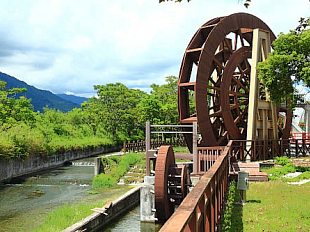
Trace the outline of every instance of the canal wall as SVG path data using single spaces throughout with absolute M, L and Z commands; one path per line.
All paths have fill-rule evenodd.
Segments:
M 64 153 L 56 153 L 52 155 L 46 156 L 32 156 L 22 159 L 15 158 L 7 160 L 0 160 L 0 182 L 10 178 L 32 173 L 39 171 L 56 167 L 64 164 L 65 162 L 88 157 L 102 154 L 112 152 L 119 151 L 122 147 L 100 147 L 96 148 L 80 149 L 68 151 Z
M 86 232 L 93 231 L 97 231 L 103 227 L 126 212 L 139 203 L 140 199 L 140 190 L 142 185 L 134 188 L 129 191 L 114 201 L 107 203 L 103 208 L 97 208 L 93 209 L 94 213 L 82 220 L 64 230 L 63 232 L 88 231 Z

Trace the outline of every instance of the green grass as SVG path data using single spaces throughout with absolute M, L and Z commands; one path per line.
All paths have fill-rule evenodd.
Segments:
M 309 200 L 310 184 L 298 185 L 290 185 L 282 181 L 271 181 L 267 182 L 250 182 L 250 188 L 247 192 L 247 199 L 248 203 L 243 207 L 242 214 L 243 231 L 310 231 L 310 202 Z
M 221 224 L 223 231 L 235 232 L 244 231 L 310 231 L 310 202 L 309 198 L 310 188 L 310 182 L 302 185 L 291 185 L 286 182 L 291 181 L 298 181 L 310 178 L 310 173 L 309 168 L 298 167 L 292 166 L 292 164 L 284 160 L 280 160 L 284 166 L 279 166 L 269 169 L 264 170 L 272 175 L 273 180 L 266 182 L 250 182 L 249 189 L 247 192 L 247 203 L 243 206 L 236 204 L 239 200 L 239 193 L 234 182 L 230 186 L 229 194 Z M 302 175 L 294 178 L 283 178 L 282 176 L 290 172 L 297 171 L 304 171 Z
M 189 149 L 186 147 L 173 147 L 174 152 L 181 153 L 185 153 L 190 154 Z
M 54 232 L 61 231 L 88 216 L 94 212 L 90 209 L 95 208 L 102 207 L 108 202 L 116 199 L 129 190 L 129 187 L 124 187 L 119 187 L 115 189 L 111 189 L 102 191 L 99 191 L 99 193 L 102 197 L 90 203 L 84 202 L 80 204 L 75 204 L 71 205 L 67 204 L 59 207 L 54 210 L 50 213 L 48 215 L 45 219 L 44 224 L 43 222 L 40 226 L 33 231 L 40 232 Z

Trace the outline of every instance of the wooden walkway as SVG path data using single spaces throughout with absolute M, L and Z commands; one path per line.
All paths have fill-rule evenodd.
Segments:
M 232 163 L 232 170 L 230 170 L 230 178 L 234 180 L 237 180 L 238 178 L 238 171 L 242 171 L 249 172 L 249 180 L 252 181 L 268 181 L 268 177 L 267 173 L 263 172 L 260 172 L 260 164 L 256 162 L 245 163 L 243 162 L 234 162 L 236 163 Z

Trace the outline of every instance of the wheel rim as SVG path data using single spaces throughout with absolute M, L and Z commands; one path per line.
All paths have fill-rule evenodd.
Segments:
M 168 183 L 169 167 L 175 167 L 175 159 L 173 150 L 171 146 L 161 146 L 158 151 L 158 155 L 156 160 L 155 175 L 155 200 L 156 212 L 159 223 L 165 221 L 170 217 L 174 211 L 174 205 L 170 201 L 168 194 Z

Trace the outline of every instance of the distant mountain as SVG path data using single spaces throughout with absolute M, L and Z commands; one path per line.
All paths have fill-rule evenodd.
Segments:
M 88 101 L 88 98 L 82 97 L 77 96 L 69 94 L 58 94 L 56 95 L 66 100 L 70 101 L 79 105 L 81 105 L 84 101 Z
M 43 112 L 43 108 L 47 106 L 50 108 L 57 109 L 63 112 L 67 112 L 73 109 L 74 108 L 78 108 L 81 106 L 80 105 L 64 99 L 51 92 L 46 90 L 42 90 L 38 89 L 33 86 L 29 85 L 23 81 L 21 81 L 14 77 L 8 75 L 4 73 L 0 72 L 0 79 L 1 81 L 5 81 L 7 83 L 6 87 L 10 89 L 15 87 L 20 88 L 25 88 L 28 90 L 27 91 L 24 95 L 29 99 L 31 99 L 31 103 L 34 107 L 34 111 L 38 111 Z

